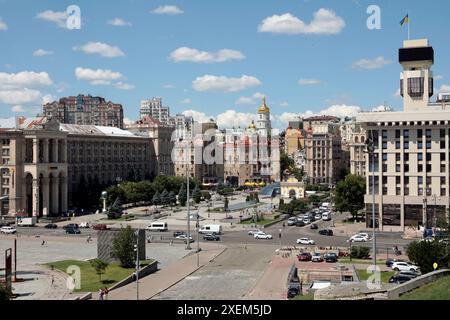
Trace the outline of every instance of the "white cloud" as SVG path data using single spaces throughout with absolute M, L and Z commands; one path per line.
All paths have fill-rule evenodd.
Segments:
M 42 95 L 40 91 L 32 89 L 24 88 L 25 89 L 6 90 L 0 91 L 0 102 L 6 104 L 17 105 L 33 103 L 37 103 L 41 102 Z
M 25 108 L 24 110 L 23 106 L 19 105 L 15 105 L 11 107 L 11 111 L 17 113 L 23 113 L 25 112 Z
M 238 99 L 235 103 L 237 105 L 246 105 L 244 104 L 250 105 L 254 105 L 256 104 L 265 97 L 267 96 L 262 93 L 258 92 L 249 97 L 243 96 Z
M 46 104 L 54 101 L 57 99 L 56 97 L 50 94 L 47 94 L 42 97 L 42 104 Z
M 41 12 L 36 15 L 36 18 L 47 21 L 55 23 L 58 27 L 65 28 L 66 28 L 66 21 L 69 15 L 65 12 L 55 12 L 51 10 L 46 10 L 48 11 Z
M 109 19 L 108 24 L 114 26 L 123 27 L 127 26 L 131 26 L 133 25 L 129 22 L 128 22 L 121 18 L 116 18 L 112 20 L 110 20 Z
M 172 61 L 177 62 L 183 62 L 183 61 L 199 63 L 212 63 L 225 62 L 231 60 L 241 60 L 246 58 L 241 52 L 234 50 L 228 49 L 224 49 L 214 52 L 200 51 L 196 49 L 185 47 L 180 47 L 172 52 L 169 57 Z
M 292 35 L 301 34 L 323 34 L 330 35 L 339 34 L 345 26 L 345 21 L 340 17 L 335 14 L 332 10 L 322 8 L 315 12 L 313 20 L 308 24 L 298 18 L 290 13 L 286 13 L 281 15 L 275 15 L 265 18 L 258 27 L 258 32 L 268 32 L 278 34 L 288 34 Z
M 298 83 L 300 86 L 313 85 L 317 85 L 322 83 L 322 81 L 317 79 L 300 79 L 298 82 Z
M 217 116 L 217 125 L 221 128 L 243 127 L 247 127 L 256 117 L 256 114 L 248 113 L 244 113 L 238 112 L 235 110 L 226 110 L 226 111 L 222 113 Z
M 203 122 L 207 122 L 212 118 L 214 117 L 208 116 L 205 113 L 193 110 L 186 110 L 181 113 L 184 115 L 193 117 L 194 121 Z
M 7 24 L 3 21 L 1 17 L 0 18 L 0 31 L 4 31 L 8 30 L 8 28 Z
M 171 84 L 167 84 L 163 85 L 163 88 L 166 89 L 171 89 L 175 88 L 175 86 Z
M 439 90 L 439 93 L 450 93 L 450 85 L 442 85 Z
M 48 55 L 52 55 L 53 53 L 53 51 L 50 51 L 42 49 L 38 49 L 33 52 L 33 56 L 39 57 Z
M 184 98 L 181 102 L 180 100 L 180 103 L 185 104 L 191 104 L 192 102 L 192 100 L 188 98 L 185 99 Z
M 115 88 L 123 90 L 131 90 L 135 88 L 135 86 L 127 83 L 124 83 L 120 81 L 115 84 Z
M 38 72 L 40 73 L 29 71 L 23 71 L 18 73 L 6 73 L 0 72 L 0 89 L 9 89 L 29 87 L 42 86 L 48 86 L 54 84 L 47 72 Z
M 121 73 L 112 71 L 108 69 L 95 69 L 97 70 L 87 68 L 77 67 L 75 70 L 75 75 L 78 80 L 84 80 L 88 81 L 94 85 L 108 85 L 114 80 L 120 80 L 123 76 Z
M 382 105 L 372 108 L 371 112 L 385 112 L 393 110 L 389 107 L 384 105 Z
M 160 6 L 150 11 L 152 13 L 156 14 L 160 14 L 175 15 L 182 14 L 185 12 L 178 7 L 173 5 L 166 5 L 164 6 Z
M 396 89 L 398 90 L 394 93 L 394 97 L 396 98 L 400 98 L 401 96 L 401 94 L 400 89 Z
M 339 105 L 334 105 L 324 110 L 320 111 L 319 115 L 329 115 L 339 117 L 351 117 L 362 111 L 361 107 L 357 106 L 351 106 L 343 104 Z
M 439 81 L 444 79 L 444 76 L 440 75 L 436 75 L 435 77 L 434 75 L 434 80 Z
M 290 104 L 286 101 L 282 102 L 279 104 L 281 107 L 288 107 L 289 105 Z
M 230 78 L 223 76 L 205 75 L 197 78 L 193 81 L 193 89 L 200 92 L 209 91 L 231 92 L 235 92 L 247 89 L 251 87 L 258 86 L 262 84 L 256 77 L 244 75 L 239 78 Z
M 391 61 L 387 60 L 384 57 L 380 56 L 374 59 L 362 59 L 356 62 L 351 66 L 354 68 L 367 69 L 371 70 L 374 69 L 378 69 L 383 67 L 392 63 Z
M 134 121 L 126 117 L 123 119 L 124 124 L 129 125 L 133 124 L 134 122 Z
M 89 42 L 86 44 L 81 46 L 77 46 L 73 47 L 73 50 L 77 51 L 81 51 L 85 53 L 86 54 L 98 54 L 104 57 L 111 58 L 119 57 L 125 55 L 123 51 L 118 47 L 116 46 L 112 46 L 108 44 L 100 42 Z

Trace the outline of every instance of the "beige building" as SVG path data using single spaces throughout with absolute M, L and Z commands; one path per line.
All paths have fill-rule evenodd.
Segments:
M 284 182 L 283 180 L 280 184 L 281 188 L 281 197 L 285 199 L 291 199 L 295 198 L 297 199 L 304 198 L 305 196 L 305 187 L 303 182 L 299 182 L 295 177 L 288 177 Z
M 54 118 L 41 117 L 22 121 L 18 121 L 14 124 L 1 125 L 0 136 L 2 155 L 0 172 L 1 188 L 1 214 L 13 216 L 17 214 L 23 214 L 29 216 L 56 216 L 67 211 L 73 201 L 72 197 L 81 181 L 97 181 L 101 184 L 115 183 L 118 178 L 125 180 L 132 176 L 136 178 L 147 178 L 155 174 L 154 167 L 155 163 L 151 139 L 137 136 L 128 131 L 112 127 L 105 127 L 61 124 Z M 0 119 L 0 125 L 6 122 Z
M 147 137 L 152 139 L 153 150 L 156 160 L 156 175 L 174 176 L 174 164 L 171 155 L 174 144 L 172 137 L 174 133 L 175 129 L 173 126 L 166 125 L 155 119 L 149 116 L 145 116 L 132 124 L 126 124 L 125 129 L 139 136 Z
M 367 159 L 366 147 L 366 132 L 360 124 L 354 123 L 352 127 L 352 132 L 348 142 L 350 154 L 350 174 L 357 175 L 362 177 L 366 177 L 366 163 Z
M 346 164 L 346 155 L 342 148 L 342 140 L 340 134 L 339 119 L 335 117 L 322 116 L 304 119 L 306 132 L 305 143 L 305 152 L 306 160 L 305 169 L 308 182 L 312 184 L 335 184 L 339 178 L 345 176 Z
M 388 231 L 402 231 L 410 227 L 426 226 L 433 227 L 439 217 L 444 217 L 450 206 L 450 158 L 450 103 L 445 101 L 430 103 L 429 99 L 433 93 L 433 75 L 431 68 L 434 62 L 434 51 L 426 39 L 406 41 L 399 52 L 399 61 L 403 68 L 401 75 L 401 94 L 404 99 L 404 112 L 363 113 L 357 116 L 357 120 L 367 132 L 367 137 L 373 140 L 375 148 L 374 156 L 366 160 L 367 194 L 365 198 L 367 215 L 367 221 L 371 221 L 372 213 L 372 190 L 375 195 L 375 212 L 380 229 Z

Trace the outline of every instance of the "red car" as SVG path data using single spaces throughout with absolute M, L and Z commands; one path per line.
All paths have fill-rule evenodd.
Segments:
M 103 224 L 97 224 L 93 226 L 93 229 L 96 230 L 107 230 L 110 229 L 106 226 L 108 225 Z
M 302 261 L 306 262 L 311 261 L 312 257 L 310 253 L 304 252 L 306 253 L 302 253 L 297 256 L 298 260 L 298 261 Z

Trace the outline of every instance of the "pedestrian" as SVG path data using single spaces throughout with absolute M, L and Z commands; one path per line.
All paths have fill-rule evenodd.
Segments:
M 103 300 L 103 293 L 104 295 L 103 289 L 100 288 L 99 291 L 99 300 Z
M 108 294 L 109 292 L 106 286 L 104 289 L 104 299 L 107 300 L 108 298 Z
M 41 244 L 41 246 L 44 246 L 45 244 L 45 240 L 43 240 Z
M 51 285 L 53 288 L 54 282 L 54 277 L 52 274 L 51 279 Z

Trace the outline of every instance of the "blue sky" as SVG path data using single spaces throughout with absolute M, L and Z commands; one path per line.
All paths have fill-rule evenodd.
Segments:
M 400 66 L 397 62 L 397 51 L 407 36 L 407 26 L 400 27 L 399 21 L 409 12 L 412 38 L 428 37 L 436 52 L 434 71 L 436 89 L 448 91 L 450 82 L 450 47 L 448 40 L 450 2 L 443 0 L 429 2 L 400 0 L 382 1 L 348 0 L 226 0 L 146 1 L 134 0 L 112 1 L 46 1 L 0 0 L 0 117 L 19 115 L 34 116 L 41 108 L 42 102 L 80 93 L 104 96 L 109 100 L 123 104 L 126 117 L 133 120 L 138 117 L 140 100 L 160 95 L 173 114 L 186 111 L 200 119 L 209 116 L 215 116 L 221 124 L 244 124 L 250 120 L 260 103 L 260 98 L 266 94 L 276 123 L 281 126 L 296 114 L 327 113 L 351 114 L 359 110 L 367 110 L 386 103 L 401 110 L 402 100 L 395 96 L 399 83 Z M 71 3 L 81 8 L 81 30 L 66 30 L 64 12 Z M 376 3 L 381 9 L 382 30 L 368 30 L 366 7 Z

